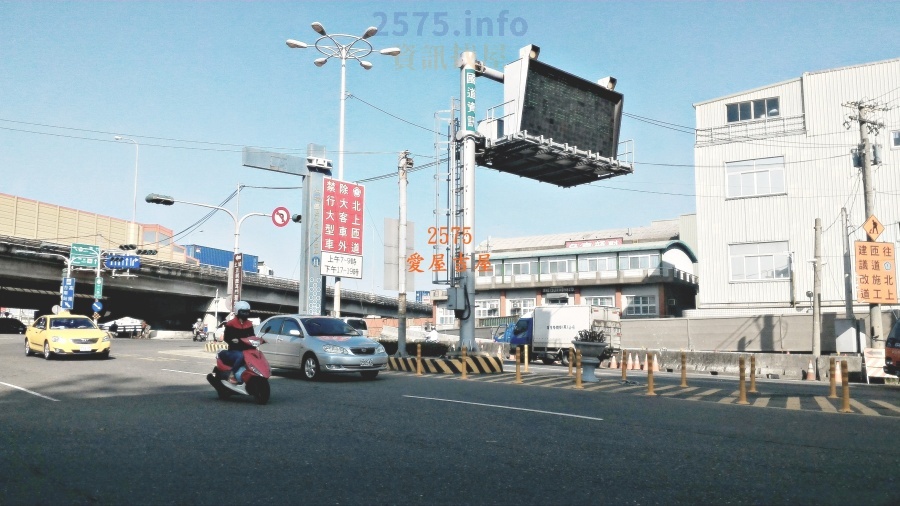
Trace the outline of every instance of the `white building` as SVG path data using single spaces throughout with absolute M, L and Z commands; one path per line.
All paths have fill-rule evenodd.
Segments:
M 845 296 L 845 260 L 856 271 L 844 249 L 854 241 L 865 240 L 862 170 L 853 166 L 851 152 L 860 142 L 859 125 L 851 121 L 846 129 L 844 122 L 858 111 L 841 104 L 869 99 L 893 107 L 889 110 L 873 112 L 870 117 L 882 121 L 885 127 L 869 135 L 870 142 L 881 144 L 881 164 L 874 167 L 875 215 L 886 228 L 879 240 L 897 245 L 900 220 L 900 59 L 884 61 L 803 74 L 798 78 L 695 104 L 696 118 L 695 166 L 698 274 L 701 280 L 696 309 L 685 314 L 699 316 L 790 313 L 809 309 L 811 302 L 806 293 L 813 290 L 814 219 L 822 218 L 824 260 L 822 286 L 823 311 L 843 312 Z M 842 207 L 848 211 L 848 233 L 843 232 Z M 851 272 L 853 298 L 857 298 L 856 276 Z M 855 313 L 864 315 L 867 305 L 857 303 Z

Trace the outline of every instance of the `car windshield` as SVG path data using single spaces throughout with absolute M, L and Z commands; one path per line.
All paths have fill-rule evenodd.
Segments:
M 359 332 L 342 320 L 334 318 L 319 317 L 321 318 L 303 318 L 301 321 L 307 333 L 311 336 L 360 336 Z
M 95 328 L 92 320 L 85 317 L 70 317 L 68 318 L 56 318 L 50 320 L 50 329 L 86 329 Z

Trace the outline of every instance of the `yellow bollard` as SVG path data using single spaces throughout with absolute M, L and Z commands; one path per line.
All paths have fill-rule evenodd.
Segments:
M 686 353 L 682 351 L 681 356 L 681 382 L 680 387 L 685 388 L 683 387 L 688 387 L 686 373 Z
M 524 372 L 527 373 L 529 372 L 529 347 L 528 345 L 524 345 Z
M 422 369 L 422 347 L 421 343 L 417 343 L 417 376 L 421 376 L 423 372 Z
M 462 346 L 461 365 L 461 379 L 467 379 L 467 348 Z
M 838 397 L 836 391 L 836 379 L 835 375 L 836 373 L 836 369 L 835 358 L 831 357 L 829 361 L 830 390 L 830 392 L 828 397 L 832 399 L 837 399 Z
M 654 359 L 654 355 L 647 353 L 647 360 L 648 386 L 647 394 L 645 395 L 652 396 L 658 395 L 654 391 L 653 367 Z
M 850 397 L 848 375 L 848 365 L 846 360 L 841 360 L 841 375 L 843 392 L 842 401 L 842 406 L 839 411 L 842 413 L 850 413 L 854 412 L 850 409 L 849 403 Z
M 517 347 L 515 351 L 516 376 L 515 383 L 518 384 L 522 384 L 521 373 L 520 366 L 521 368 L 521 349 Z
M 622 349 L 621 371 L 621 378 L 624 382 L 627 378 L 627 372 L 626 355 L 626 351 Z
M 568 376 L 573 376 L 573 367 L 574 355 L 574 351 L 571 347 L 568 351 L 569 360 L 568 361 Z
M 756 370 L 756 360 L 755 355 L 751 355 L 750 376 L 750 386 L 749 393 L 758 393 L 756 386 L 756 376 L 755 378 Z
M 747 400 L 746 394 L 745 373 L 745 357 L 741 356 L 739 360 L 739 396 L 737 404 L 743 405 L 750 404 Z
M 580 350 L 576 354 L 576 372 L 575 389 L 583 389 L 582 380 L 582 354 Z

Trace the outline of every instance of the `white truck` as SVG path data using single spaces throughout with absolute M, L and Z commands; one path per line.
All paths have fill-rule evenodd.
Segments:
M 545 364 L 551 364 L 558 359 L 563 365 L 568 365 L 568 350 L 573 347 L 572 342 L 581 330 L 589 330 L 602 331 L 605 335 L 609 350 L 620 350 L 621 342 L 621 329 L 620 310 L 614 307 L 582 305 L 566 305 L 564 306 L 541 306 L 518 320 L 512 330 L 509 340 L 511 354 L 518 346 L 528 345 L 529 360 L 541 359 Z

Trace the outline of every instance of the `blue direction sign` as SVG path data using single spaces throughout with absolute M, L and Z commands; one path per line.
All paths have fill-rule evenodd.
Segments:
M 140 257 L 135 255 L 110 255 L 105 259 L 104 266 L 110 269 L 140 269 L 141 266 Z
M 60 308 L 68 310 L 74 308 L 75 286 L 75 278 L 63 278 L 63 283 L 61 289 L 61 299 Z
M 103 306 L 102 302 L 98 301 L 95 301 L 92 305 L 92 307 L 93 311 L 98 312 L 102 310 Z

